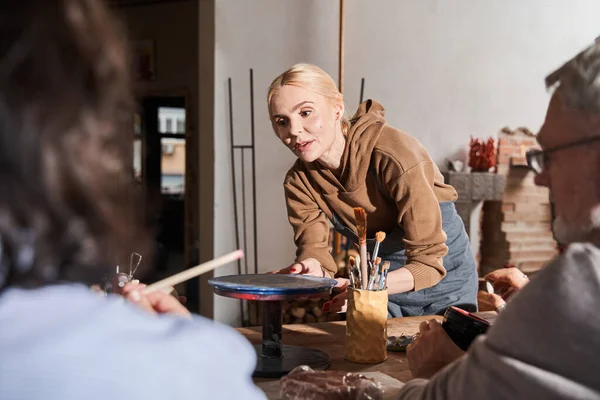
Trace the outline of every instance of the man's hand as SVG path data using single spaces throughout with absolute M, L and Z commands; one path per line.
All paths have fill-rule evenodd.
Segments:
M 483 291 L 479 291 L 477 296 L 479 308 L 480 311 L 497 311 L 502 309 L 506 304 L 505 300 L 500 296 L 494 293 L 488 293 Z
M 409 367 L 414 378 L 423 378 L 428 379 L 448 364 L 465 354 L 450 338 L 436 319 L 422 322 L 419 327 L 419 332 L 407 348 L 407 356 L 409 363 Z
M 511 295 L 525 286 L 529 281 L 527 276 L 517 268 L 512 267 L 510 268 L 503 268 L 493 271 L 485 276 L 484 279 L 491 282 L 494 287 L 494 291 L 502 296 L 504 300 L 508 299 Z

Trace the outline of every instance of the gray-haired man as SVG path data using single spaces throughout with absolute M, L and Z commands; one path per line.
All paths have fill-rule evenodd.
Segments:
M 557 240 L 570 246 L 563 254 L 552 261 L 513 299 L 486 336 L 479 338 L 463 356 L 436 320 L 421 324 L 419 337 L 407 352 L 411 370 L 417 379 L 407 383 L 399 399 L 600 399 L 600 266 L 600 42 L 597 42 L 545 79 L 547 86 L 556 88 L 549 105 L 545 121 L 537 138 L 543 150 L 528 153 L 529 166 L 537 173 L 536 183 L 550 188 L 555 205 L 556 218 L 553 227 Z

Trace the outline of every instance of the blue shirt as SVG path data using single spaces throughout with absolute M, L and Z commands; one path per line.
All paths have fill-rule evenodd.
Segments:
M 265 399 L 264 395 L 252 382 L 251 375 L 256 363 L 256 355 L 250 343 L 235 330 L 207 319 L 196 316 L 191 320 L 169 315 L 151 315 L 117 296 L 103 297 L 91 292 L 86 286 L 74 284 L 63 284 L 31 290 L 9 288 L 0 294 L 0 400 L 120 400 L 125 400 Z

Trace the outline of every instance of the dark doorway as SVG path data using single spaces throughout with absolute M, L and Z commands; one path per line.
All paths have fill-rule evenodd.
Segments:
M 155 233 L 154 260 L 153 265 L 145 264 L 144 281 L 151 282 L 185 269 L 185 196 L 186 186 L 185 182 L 186 164 L 186 106 L 184 97 L 145 97 L 139 101 L 140 109 L 135 121 L 134 164 L 138 180 L 143 184 L 146 212 L 150 229 Z

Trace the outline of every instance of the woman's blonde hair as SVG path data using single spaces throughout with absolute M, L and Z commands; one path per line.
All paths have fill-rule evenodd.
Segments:
M 332 103 L 343 102 L 343 96 L 339 91 L 333 79 L 324 71 L 319 67 L 309 64 L 297 64 L 292 67 L 274 79 L 269 88 L 267 99 L 268 105 L 270 108 L 272 98 L 283 86 L 287 85 L 300 87 L 317 93 L 325 97 Z M 343 114 L 340 121 L 343 134 L 347 135 L 350 125 L 349 121 Z

